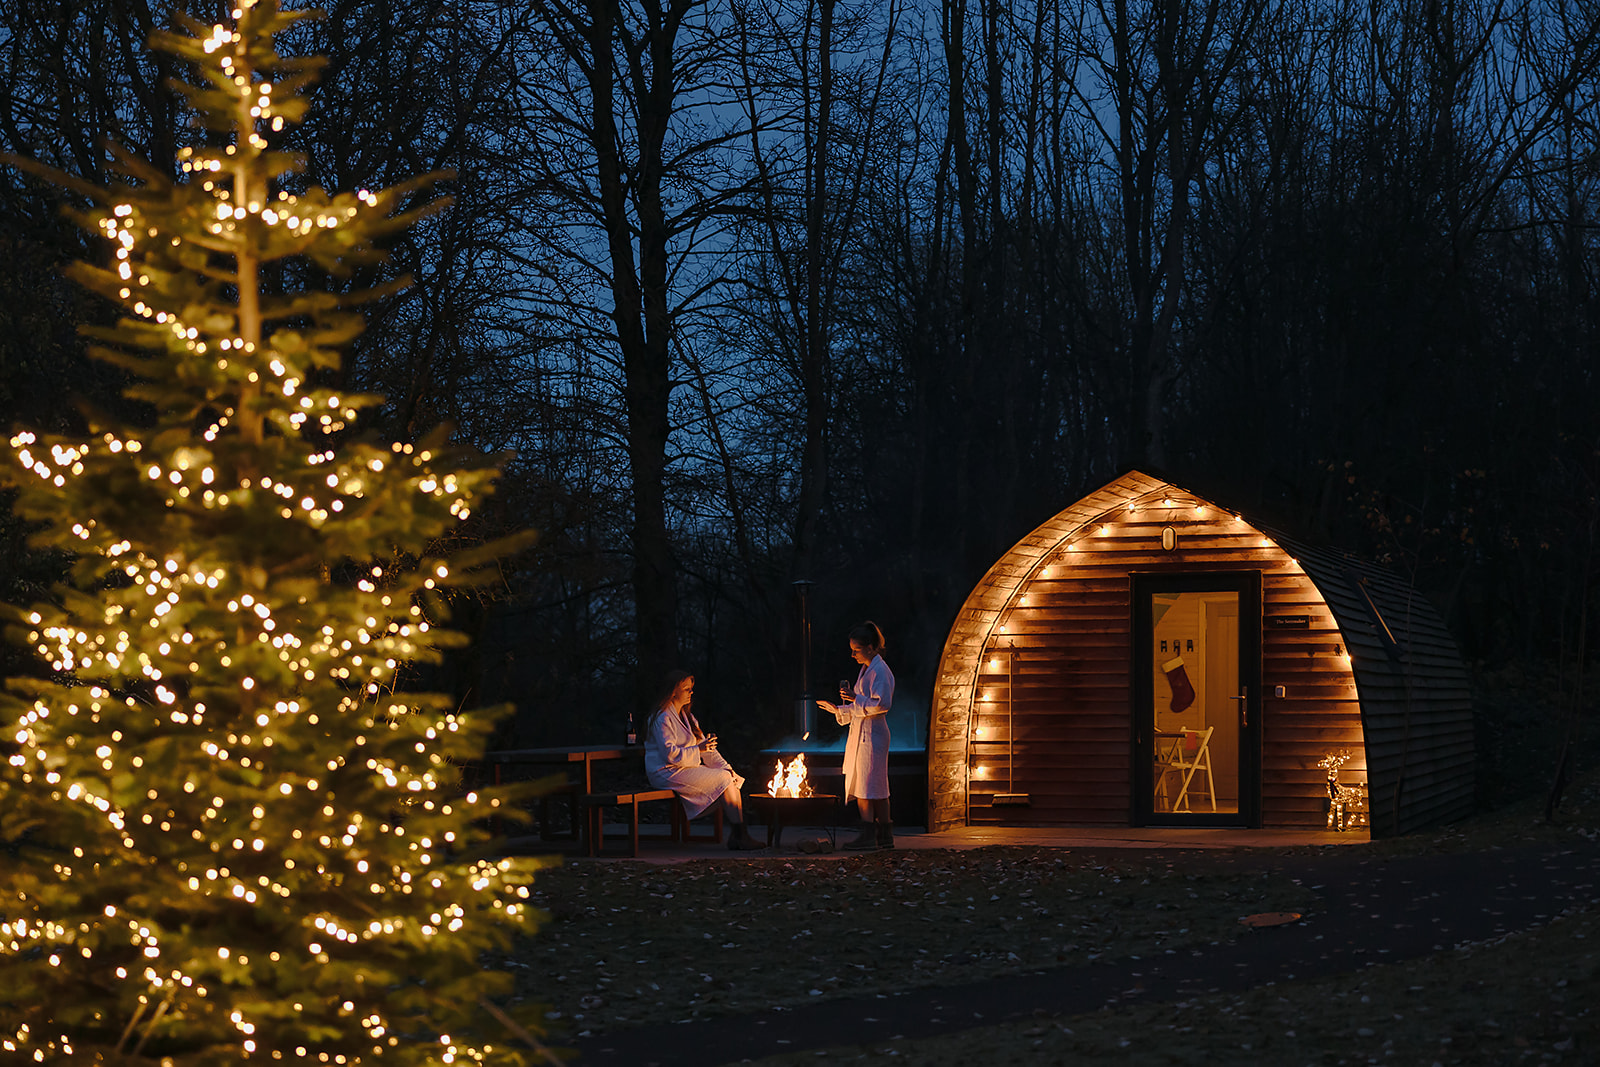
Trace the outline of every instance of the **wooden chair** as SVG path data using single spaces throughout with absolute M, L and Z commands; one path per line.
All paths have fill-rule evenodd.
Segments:
M 1183 738 L 1174 738 L 1165 751 L 1158 754 L 1156 763 L 1157 791 L 1164 801 L 1168 798 L 1167 776 L 1177 774 L 1182 779 L 1176 798 L 1165 810 L 1173 812 L 1190 810 L 1189 796 L 1192 786 L 1197 793 L 1200 785 L 1195 781 L 1198 771 L 1205 770 L 1205 790 L 1210 800 L 1212 812 L 1217 810 L 1214 784 L 1209 755 L 1209 741 L 1215 729 L 1214 725 L 1201 731 L 1185 730 Z

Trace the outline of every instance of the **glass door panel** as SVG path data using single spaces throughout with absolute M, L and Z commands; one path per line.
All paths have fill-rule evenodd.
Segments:
M 1151 595 L 1151 702 L 1144 712 L 1152 741 L 1150 812 L 1159 815 L 1178 813 L 1233 814 L 1240 812 L 1239 767 L 1239 593 L 1235 591 L 1155 593 Z
M 1255 571 L 1227 572 L 1135 573 L 1132 577 L 1132 690 L 1133 818 L 1138 825 L 1242 826 L 1260 823 L 1260 573 Z

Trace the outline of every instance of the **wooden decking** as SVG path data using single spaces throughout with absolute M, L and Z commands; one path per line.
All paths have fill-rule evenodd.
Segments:
M 994 846 L 1046 847 L 1066 850 L 1105 849 L 1174 850 L 1284 847 L 1327 845 L 1360 845 L 1370 841 L 1366 831 L 1332 832 L 1327 831 L 1194 828 L 1016 827 L 974 826 L 927 833 L 920 828 L 895 828 L 896 850 L 958 849 L 965 850 Z M 781 859 L 787 862 L 796 858 L 827 860 L 882 854 L 838 851 L 828 854 L 803 854 L 797 846 L 810 831 L 800 827 L 791 827 L 783 849 L 731 853 L 723 845 L 674 843 L 665 825 L 647 825 L 640 828 L 640 847 L 637 861 L 625 856 L 600 856 L 599 861 L 670 863 L 737 858 L 743 860 Z M 535 837 L 508 841 L 509 850 L 523 855 L 557 851 Z M 606 835 L 627 835 L 628 827 L 620 823 Z M 764 827 L 751 827 L 752 834 L 764 839 Z M 843 828 L 840 836 L 852 834 L 853 828 Z M 581 856 L 571 856 L 576 862 L 588 859 Z

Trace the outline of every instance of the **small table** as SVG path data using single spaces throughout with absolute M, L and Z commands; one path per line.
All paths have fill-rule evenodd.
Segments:
M 787 825 L 802 823 L 819 826 L 827 831 L 830 844 L 836 844 L 835 835 L 840 807 L 838 795 L 815 795 L 804 797 L 780 797 L 767 794 L 754 794 L 744 798 L 752 811 L 761 817 L 767 828 L 767 847 L 772 848 L 781 847 L 782 834 Z
M 623 759 L 636 756 L 642 760 L 643 746 L 611 745 L 562 746 L 503 750 L 485 753 L 483 760 L 492 766 L 494 784 L 502 784 L 502 767 L 523 764 L 557 766 L 581 765 L 581 782 L 569 780 L 567 792 L 582 795 L 593 793 L 593 766 L 597 762 Z M 548 826 L 548 796 L 540 797 L 540 836 L 547 840 L 551 837 Z M 579 835 L 578 805 L 574 796 L 571 837 L 576 840 Z

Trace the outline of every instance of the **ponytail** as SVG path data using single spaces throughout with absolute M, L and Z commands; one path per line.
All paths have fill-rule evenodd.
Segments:
M 860 645 L 875 654 L 882 651 L 886 644 L 885 639 L 879 627 L 871 621 L 863 621 L 849 631 L 848 640 Z

